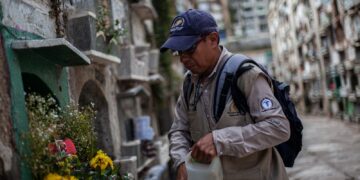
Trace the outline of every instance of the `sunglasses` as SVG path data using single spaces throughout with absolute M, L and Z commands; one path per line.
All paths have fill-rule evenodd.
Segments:
M 189 49 L 182 51 L 173 51 L 172 49 L 172 55 L 175 56 L 187 55 L 191 55 L 196 51 L 198 44 L 205 38 L 203 37 L 202 37 L 192 45 Z

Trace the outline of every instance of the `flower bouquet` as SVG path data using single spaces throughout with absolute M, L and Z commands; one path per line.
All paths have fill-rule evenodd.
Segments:
M 119 168 L 114 165 L 112 159 L 105 153 L 101 150 L 97 150 L 96 145 L 96 134 L 92 125 L 96 112 L 93 104 L 89 106 L 80 108 L 76 105 L 69 105 L 63 108 L 59 107 L 55 98 L 50 96 L 44 97 L 34 94 L 26 94 L 26 104 L 29 123 L 29 131 L 23 135 L 23 141 L 30 149 L 30 153 L 24 155 L 26 162 L 31 170 L 34 179 L 44 179 L 48 180 L 57 179 L 124 179 L 128 177 L 123 177 L 118 174 Z
M 76 154 L 76 149 L 71 139 L 67 138 L 63 140 L 56 140 L 55 143 L 50 143 L 48 147 L 51 154 L 55 160 L 55 167 L 54 171 L 46 175 L 44 179 L 47 180 L 54 180 L 59 179 L 63 180 L 84 179 L 121 179 L 118 174 L 119 168 L 114 165 L 112 159 L 105 153 L 101 150 L 98 150 L 95 156 L 88 162 L 81 162 Z

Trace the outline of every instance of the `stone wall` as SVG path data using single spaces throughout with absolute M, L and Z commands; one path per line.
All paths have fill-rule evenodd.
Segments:
M 98 107 L 103 109 L 106 105 L 107 112 L 102 112 L 106 110 L 101 110 L 101 113 L 108 113 L 99 115 L 99 117 L 103 117 L 106 119 L 97 119 L 102 122 L 101 126 L 106 128 L 104 132 L 109 133 L 111 136 L 112 146 L 107 148 L 112 148 L 112 152 L 109 152 L 109 154 L 115 157 L 120 158 L 120 144 L 121 142 L 120 127 L 117 114 L 116 89 L 117 84 L 114 76 L 113 75 L 113 67 L 110 65 L 105 66 L 101 65 L 93 65 L 89 66 L 85 66 L 73 67 L 69 68 L 69 85 L 70 97 L 75 103 L 79 103 L 79 99 L 81 95 L 84 86 L 87 82 L 91 81 L 95 83 L 98 90 L 102 92 L 97 92 L 87 91 L 87 97 L 91 100 L 98 101 L 100 102 L 98 93 L 99 94 L 105 97 L 106 103 L 102 105 L 104 107 Z
M 11 115 L 10 88 L 10 78 L 8 69 L 8 65 L 6 59 L 3 49 L 2 43 L 3 43 L 1 35 L 0 42 L 0 100 L 0 157 L 0 179 L 19 179 L 15 164 L 15 160 L 14 143 L 12 137 L 13 136 L 12 131 Z
M 50 9 L 51 11 L 50 5 L 50 1 L 46 0 L 2 0 L 3 14 L 3 18 L 2 23 L 7 26 L 15 28 L 21 30 L 37 34 L 45 38 L 56 38 L 56 33 L 55 29 L 56 29 L 54 18 L 49 15 Z

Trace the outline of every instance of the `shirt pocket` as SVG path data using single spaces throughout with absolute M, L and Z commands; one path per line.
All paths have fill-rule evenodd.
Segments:
M 233 102 L 234 101 L 230 101 L 226 106 L 216 126 L 216 129 L 219 129 L 227 127 L 236 126 L 245 126 L 252 123 L 254 121 L 252 121 L 250 116 L 249 113 L 240 113 Z

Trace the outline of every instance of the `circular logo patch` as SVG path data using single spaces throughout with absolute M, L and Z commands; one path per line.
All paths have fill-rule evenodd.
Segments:
M 183 26 L 185 20 L 183 19 L 185 18 L 179 17 L 178 18 L 174 20 L 172 25 L 171 28 L 178 27 L 179 26 Z
M 265 98 L 261 101 L 261 105 L 264 110 L 268 110 L 268 109 L 272 108 L 273 105 L 271 100 L 267 98 Z

